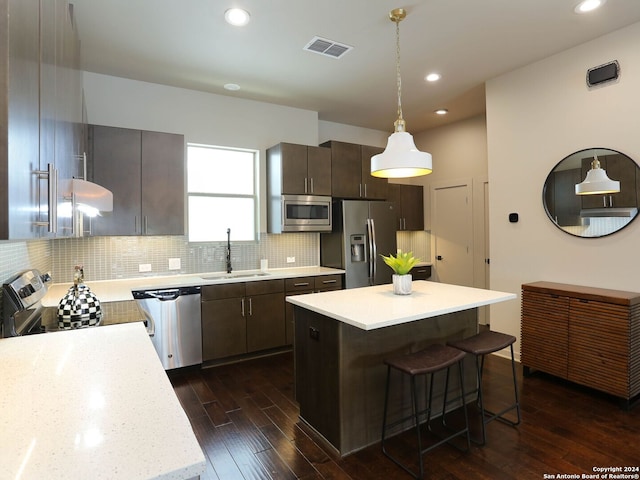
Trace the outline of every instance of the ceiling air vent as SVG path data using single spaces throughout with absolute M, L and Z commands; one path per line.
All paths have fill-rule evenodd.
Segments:
M 315 53 L 316 53 L 333 58 L 339 58 L 349 51 L 353 49 L 353 47 L 316 36 L 302 49 Z

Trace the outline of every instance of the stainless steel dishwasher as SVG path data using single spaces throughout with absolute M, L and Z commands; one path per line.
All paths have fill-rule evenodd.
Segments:
M 141 312 L 144 316 L 148 332 L 165 370 L 188 366 L 202 363 L 202 341 L 201 318 L 201 287 L 185 287 L 162 289 L 132 291 L 133 296 Z

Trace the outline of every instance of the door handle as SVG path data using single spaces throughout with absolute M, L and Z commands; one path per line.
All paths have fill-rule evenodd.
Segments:
M 438 260 L 443 260 L 443 257 L 441 255 L 437 255 L 436 258 Z

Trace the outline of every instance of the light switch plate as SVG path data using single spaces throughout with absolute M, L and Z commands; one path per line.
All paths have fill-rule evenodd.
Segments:
M 169 258 L 168 262 L 168 266 L 169 270 L 180 270 L 181 268 L 181 259 L 179 258 Z
M 151 272 L 152 270 L 151 264 L 139 264 L 139 272 Z
M 295 257 L 293 256 L 291 257 L 287 257 L 286 260 L 287 263 L 295 263 Z

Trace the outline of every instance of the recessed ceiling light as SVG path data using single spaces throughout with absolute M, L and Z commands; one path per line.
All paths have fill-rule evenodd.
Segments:
M 590 12 L 602 6 L 607 0 L 583 0 L 574 9 L 576 13 L 585 13 Z
M 237 84 L 232 83 L 228 83 L 224 85 L 224 89 L 231 91 L 236 91 L 240 90 L 241 87 Z
M 249 23 L 250 15 L 248 11 L 238 8 L 232 8 L 227 10 L 226 10 L 224 15 L 227 22 L 228 23 L 235 26 L 243 26 Z
M 425 78 L 425 80 L 429 82 L 433 82 L 437 81 L 441 79 L 441 75 L 438 73 L 429 73 Z
M 448 113 L 448 109 L 437 109 L 439 110 L 435 110 L 434 114 L 435 112 L 438 115 L 446 115 Z

